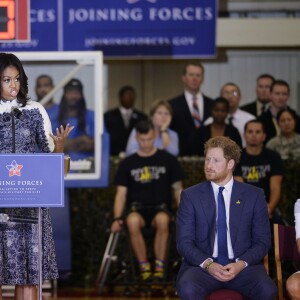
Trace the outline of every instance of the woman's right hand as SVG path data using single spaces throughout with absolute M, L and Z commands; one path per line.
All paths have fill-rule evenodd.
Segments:
M 65 128 L 61 125 L 60 128 L 58 128 L 56 129 L 56 133 L 55 137 L 52 133 L 50 135 L 52 138 L 54 142 L 55 147 L 54 152 L 59 153 L 63 153 L 64 151 L 64 146 L 67 139 L 70 133 L 74 128 L 74 126 L 70 126 L 68 123 Z

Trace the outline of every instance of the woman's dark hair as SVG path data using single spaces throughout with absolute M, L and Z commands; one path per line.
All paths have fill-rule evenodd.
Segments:
M 229 104 L 228 100 L 227 100 L 223 97 L 219 97 L 217 98 L 213 101 L 212 108 L 213 110 L 217 104 L 224 104 L 225 108 L 226 106 L 227 111 L 229 111 Z
M 21 62 L 14 54 L 10 53 L 0 53 L 0 77 L 2 81 L 2 79 L 4 70 L 8 67 L 14 66 L 18 71 L 19 73 L 20 86 L 20 90 L 17 96 L 17 100 L 21 105 L 23 108 L 26 104 L 29 99 L 28 94 L 28 78 L 23 68 L 23 66 Z M 1 89 L 0 93 L 1 99 L 2 97 L 2 91 Z
M 60 102 L 59 109 L 59 114 L 58 119 L 59 123 L 66 127 L 68 118 L 69 105 L 65 96 L 66 92 L 71 89 L 74 89 L 80 92 L 81 96 L 81 98 L 79 101 L 77 109 L 78 126 L 78 130 L 83 133 L 86 133 L 86 102 L 83 93 L 83 87 L 81 82 L 77 79 L 71 79 L 64 88 L 64 92 Z
M 284 112 L 286 112 L 290 113 L 290 114 L 293 118 L 295 121 L 296 124 L 298 120 L 298 118 L 297 113 L 292 109 L 288 107 L 286 108 L 284 108 L 279 111 L 276 117 L 278 122 L 279 122 L 279 120 L 281 116 Z

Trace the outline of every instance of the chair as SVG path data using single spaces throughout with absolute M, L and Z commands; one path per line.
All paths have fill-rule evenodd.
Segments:
M 206 296 L 206 300 L 245 300 L 248 299 L 243 296 L 243 295 L 236 291 L 227 289 L 222 289 L 214 292 L 207 297 Z
M 222 289 L 215 291 L 208 296 L 207 295 L 206 300 L 246 300 L 247 298 L 238 292 L 233 290 L 227 289 Z M 269 268 L 268 259 L 268 255 L 265 255 L 263 262 L 264 262 L 264 267 L 265 267 L 268 274 L 269 274 Z
M 276 224 L 274 224 L 274 239 L 275 259 L 276 273 L 276 277 L 278 292 L 278 300 L 284 300 L 283 291 L 283 285 L 282 272 L 281 263 L 283 260 L 290 261 L 300 261 L 300 255 L 297 248 L 295 229 L 295 227 Z

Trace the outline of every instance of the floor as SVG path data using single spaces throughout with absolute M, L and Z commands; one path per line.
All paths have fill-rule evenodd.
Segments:
M 155 286 L 147 286 L 143 287 L 128 287 L 130 288 L 119 287 L 112 293 L 108 292 L 106 288 L 101 295 L 94 289 L 65 288 L 57 290 L 56 294 L 50 291 L 43 291 L 43 300 L 85 300 L 89 299 L 94 300 L 123 300 L 121 299 L 132 300 L 142 299 L 146 300 L 150 299 L 161 300 L 178 300 L 179 298 L 175 296 L 173 289 L 169 287 L 164 288 Z M 13 290 L 3 290 L 3 300 L 13 300 Z

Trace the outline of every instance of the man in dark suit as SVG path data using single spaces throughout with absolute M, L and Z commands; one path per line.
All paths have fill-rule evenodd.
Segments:
M 272 138 L 280 134 L 280 130 L 279 125 L 277 120 L 277 116 L 278 112 L 282 109 L 288 108 L 288 102 L 290 94 L 290 89 L 289 85 L 286 81 L 282 80 L 275 80 L 271 86 L 270 101 L 270 105 L 267 111 L 257 118 L 264 124 L 266 132 L 266 138 L 264 142 L 265 144 Z M 296 132 L 300 134 L 300 121 L 298 115 L 298 120 L 296 126 Z
M 186 63 L 182 76 L 182 80 L 184 87 L 184 93 L 170 100 L 170 102 L 173 112 L 172 120 L 170 126 L 170 128 L 177 132 L 179 137 L 179 147 L 181 156 L 190 155 L 193 153 L 191 148 L 188 142 L 193 134 L 194 135 L 196 129 L 202 126 L 203 122 L 211 115 L 211 111 L 213 100 L 207 97 L 201 93 L 201 88 L 204 78 L 204 66 L 200 63 Z
M 276 287 L 261 263 L 262 259 L 266 255 L 271 244 L 270 228 L 267 207 L 263 191 L 259 188 L 235 181 L 233 177 L 233 170 L 240 157 L 240 149 L 236 143 L 228 138 L 219 136 L 211 139 L 205 144 L 205 163 L 204 170 L 207 181 L 184 190 L 181 195 L 181 200 L 176 222 L 177 242 L 177 249 L 184 258 L 177 279 L 177 290 L 181 299 L 188 300 L 203 299 L 213 291 L 224 288 L 236 290 L 250 299 L 264 299 L 273 300 L 276 294 Z
M 130 133 L 137 123 L 141 120 L 147 119 L 147 116 L 143 113 L 133 108 L 135 103 L 136 95 L 135 89 L 131 86 L 123 86 L 119 91 L 119 97 L 120 107 L 113 109 L 109 111 L 104 114 L 104 119 L 105 125 L 107 130 L 110 135 L 110 155 L 119 155 L 120 153 L 125 151 L 128 138 Z
M 257 99 L 250 103 L 242 106 L 240 108 L 245 111 L 257 117 L 259 116 L 266 111 L 269 105 L 270 99 L 270 92 L 271 86 L 272 84 L 275 80 L 273 76 L 269 74 L 262 74 L 257 78 L 256 83 L 256 91 Z

